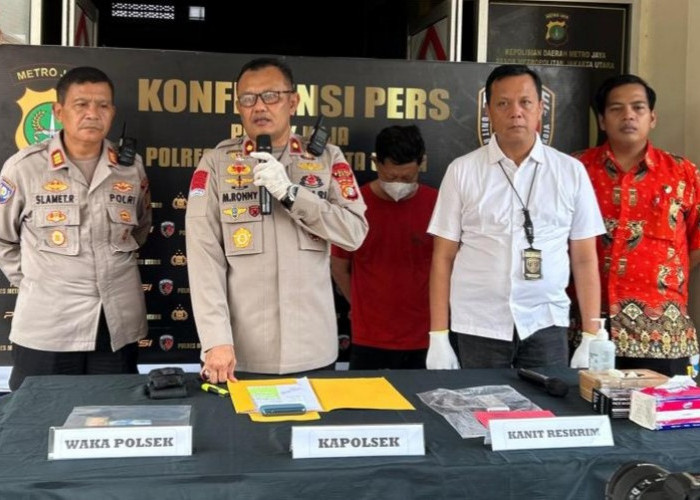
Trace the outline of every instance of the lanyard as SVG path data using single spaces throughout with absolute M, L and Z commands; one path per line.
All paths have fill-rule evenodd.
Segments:
M 523 226 L 529 247 L 531 250 L 534 242 L 534 226 L 528 209 L 531 195 L 535 180 L 539 163 L 536 162 L 534 174 L 533 174 L 528 192 L 527 203 L 523 203 L 522 199 L 500 161 L 498 161 L 498 164 L 521 205 L 524 218 Z

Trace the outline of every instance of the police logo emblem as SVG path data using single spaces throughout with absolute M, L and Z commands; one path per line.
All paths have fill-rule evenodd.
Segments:
M 351 345 L 351 340 L 349 335 L 345 334 L 338 334 L 339 351 L 343 352 L 348 351 Z
M 250 166 L 242 164 L 235 164 L 227 166 L 227 172 L 231 175 L 243 175 L 250 174 L 251 170 Z
M 185 266 L 187 262 L 186 256 L 180 251 L 179 250 L 170 258 L 171 265 L 176 266 Z
M 224 215 L 226 215 L 230 217 L 235 220 L 237 220 L 240 215 L 246 212 L 246 208 L 242 207 L 234 207 L 226 209 L 222 211 Z
M 120 193 L 124 193 L 131 192 L 133 188 L 133 185 L 127 182 L 118 182 L 113 184 L 113 190 L 114 190 Z
M 51 242 L 56 246 L 62 246 L 66 243 L 66 239 L 65 235 L 62 231 L 58 230 L 56 230 L 51 233 Z
M 179 306 L 174 310 L 172 311 L 171 315 L 171 319 L 175 321 L 183 321 L 187 320 L 189 316 L 186 310 L 181 307 L 183 306 Z
M 180 193 L 173 199 L 172 203 L 172 207 L 175 209 L 186 209 L 187 205 L 187 200 L 182 193 Z
M 62 222 L 66 220 L 66 214 L 63 212 L 59 210 L 51 210 L 46 216 L 46 220 L 49 222 L 54 223 L 58 223 Z
M 131 213 L 129 211 L 125 210 L 121 210 L 119 213 L 120 221 L 128 223 L 132 221 Z
M 545 15 L 546 21 L 546 28 L 545 41 L 552 46 L 560 46 L 565 44 L 568 40 L 568 28 L 567 24 L 569 17 L 567 14 L 559 13 L 549 13 Z
M 297 139 L 293 137 L 293 138 L 290 139 L 290 152 L 293 153 L 301 153 L 302 151 L 301 144 L 298 139 Z
M 161 335 L 159 338 L 159 345 L 162 350 L 167 352 L 168 351 L 174 346 L 174 337 L 171 335 Z
M 343 197 L 349 200 L 357 200 L 358 196 L 357 190 L 354 184 L 346 184 L 341 186 L 341 193 Z
M 163 236 L 167 238 L 171 237 L 174 234 L 175 230 L 175 226 L 174 222 L 170 221 L 163 221 L 160 226 L 160 231 Z
M 50 192 L 58 192 L 65 191 L 69 186 L 63 182 L 56 179 L 54 179 L 47 183 L 43 185 L 43 189 Z
M 244 248 L 248 247 L 251 243 L 252 239 L 252 235 L 251 231 L 246 228 L 238 228 L 234 233 L 232 237 L 234 245 L 238 248 Z
M 323 186 L 323 182 L 321 178 L 315 175 L 311 174 L 310 175 L 306 175 L 301 178 L 300 183 L 303 186 L 311 188 L 317 188 Z
M 171 294 L 174 288 L 174 283 L 172 280 L 168 279 L 161 279 L 159 282 L 158 287 L 159 291 L 162 295 L 167 296 Z
M 543 85 L 542 88 L 542 97 L 543 113 L 540 121 L 538 130 L 542 143 L 547 145 L 551 145 L 554 137 L 554 122 L 556 95 L 552 90 Z M 479 131 L 478 138 L 481 146 L 488 144 L 493 134 L 490 120 L 486 112 L 487 108 L 485 88 L 481 88 L 478 93 L 477 101 L 479 106 L 477 113 L 477 123 Z
M 247 189 L 248 185 L 253 182 L 253 177 L 248 177 L 239 176 L 232 178 L 226 178 L 225 181 L 226 183 L 231 184 L 233 189 L 240 190 Z
M 310 162 L 298 162 L 297 167 L 303 170 L 308 171 L 318 171 L 323 169 L 323 167 L 320 163 Z
M 0 204 L 4 204 L 11 199 L 16 189 L 14 184 L 3 176 L 0 180 Z
M 260 206 L 258 205 L 252 205 L 248 207 L 248 211 L 251 217 L 258 217 L 260 214 Z
M 52 104 L 57 101 L 55 89 L 39 92 L 25 88 L 25 94 L 17 101 L 16 101 L 22 111 L 22 117 L 15 133 L 15 143 L 18 149 L 37 143 L 54 136 L 63 128 L 61 123 L 55 119 L 52 110 Z
M 352 172 L 348 164 L 341 163 L 339 164 L 333 165 L 332 170 L 332 175 L 337 179 L 352 178 Z

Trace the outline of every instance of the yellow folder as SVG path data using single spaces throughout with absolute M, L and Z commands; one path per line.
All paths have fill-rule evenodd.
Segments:
M 324 411 L 339 409 L 411 410 L 416 410 L 383 376 L 372 378 L 338 378 L 308 379 Z M 248 391 L 248 386 L 281 385 L 296 383 L 296 379 L 269 379 L 267 380 L 242 380 L 235 382 L 228 382 L 228 387 L 235 411 L 239 413 L 248 413 L 253 421 L 265 422 L 315 420 L 320 418 L 319 412 L 308 412 L 302 415 L 264 416 L 257 412 L 253 401 Z

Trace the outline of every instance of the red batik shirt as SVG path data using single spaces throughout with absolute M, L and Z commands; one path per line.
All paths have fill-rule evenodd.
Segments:
M 612 336 L 617 346 L 617 355 L 625 357 L 675 359 L 689 356 L 698 352 L 695 329 L 687 313 L 689 266 L 689 252 L 700 248 L 700 179 L 695 165 L 685 159 L 654 148 L 649 141 L 644 159 L 626 173 L 619 166 L 609 144 L 587 150 L 579 156 L 591 179 L 604 220 L 607 233 L 598 238 L 597 245 L 601 277 L 603 308 L 609 310 Z

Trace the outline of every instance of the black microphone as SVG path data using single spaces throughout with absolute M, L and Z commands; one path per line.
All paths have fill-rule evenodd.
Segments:
M 264 215 L 268 215 L 272 213 L 272 198 L 270 193 L 263 185 L 259 189 L 259 193 L 261 212 Z M 256 139 L 256 151 L 272 153 L 272 147 L 271 136 L 266 134 L 258 135 Z
M 517 372 L 520 378 L 527 381 L 544 387 L 549 395 L 557 397 L 565 397 L 569 389 L 567 384 L 561 379 L 544 375 L 528 369 L 520 368 Z

